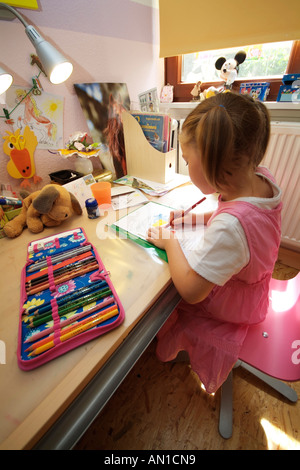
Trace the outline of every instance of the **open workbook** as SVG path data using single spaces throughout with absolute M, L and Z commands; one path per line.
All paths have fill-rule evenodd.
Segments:
M 111 228 L 117 232 L 121 238 L 127 238 L 146 248 L 150 248 L 162 259 L 167 261 L 167 255 L 165 251 L 156 247 L 147 240 L 147 232 L 150 227 L 155 227 L 164 226 L 168 224 L 170 217 L 170 213 L 175 209 L 168 206 L 154 202 L 149 202 L 134 210 L 111 225 Z M 181 245 L 184 250 L 194 250 L 200 247 L 203 239 L 205 226 L 201 224 L 197 227 L 186 226 L 180 229 L 176 229 L 176 235 Z

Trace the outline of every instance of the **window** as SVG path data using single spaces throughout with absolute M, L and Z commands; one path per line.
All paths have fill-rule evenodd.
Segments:
M 193 53 L 194 54 L 187 54 L 183 56 L 182 65 L 181 78 L 182 82 L 192 83 L 197 81 L 208 82 L 220 80 L 218 73 L 214 65 L 216 61 L 219 57 L 224 57 L 227 59 L 233 58 L 238 50 L 242 50 L 246 52 L 247 56 L 245 61 L 240 65 L 239 72 L 239 80 L 251 79 L 251 77 L 262 78 L 278 78 L 282 77 L 286 70 L 293 42 L 289 41 L 287 42 L 271 43 L 248 46 L 244 47 Z
M 217 71 L 214 66 L 216 60 L 220 57 L 233 58 L 238 50 L 243 50 L 247 53 L 247 57 L 244 63 L 240 65 L 238 80 L 234 83 L 233 88 L 238 92 L 241 82 L 266 81 L 270 82 L 270 93 L 267 100 L 276 101 L 279 88 L 282 83 L 282 76 L 286 73 L 299 73 L 300 69 L 300 41 L 288 41 L 284 42 L 264 44 L 213 51 L 202 52 L 169 58 L 165 59 L 165 73 L 166 83 L 174 84 L 174 101 L 190 101 L 191 97 L 190 92 L 197 80 L 202 82 L 202 90 L 212 85 L 218 87 L 223 83 L 220 79 Z

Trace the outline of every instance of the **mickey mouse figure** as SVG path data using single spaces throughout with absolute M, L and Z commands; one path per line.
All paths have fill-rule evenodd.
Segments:
M 225 84 L 224 88 L 228 90 L 232 89 L 232 85 L 236 79 L 238 74 L 239 66 L 241 64 L 245 61 L 246 57 L 246 53 L 244 51 L 240 51 L 235 55 L 234 59 L 227 59 L 221 56 L 215 63 L 215 68 L 220 71 L 220 78 L 224 80 Z

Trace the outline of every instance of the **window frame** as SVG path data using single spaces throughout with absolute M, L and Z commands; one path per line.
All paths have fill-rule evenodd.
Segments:
M 174 86 L 173 93 L 173 102 L 186 102 L 191 101 L 192 98 L 190 93 L 195 83 L 187 83 L 181 81 L 182 55 L 163 59 L 165 62 L 165 84 L 169 84 Z M 271 79 L 267 78 L 254 78 L 252 79 L 235 80 L 232 89 L 238 92 L 240 88 L 240 83 L 257 82 L 267 81 L 270 82 L 270 92 L 267 98 L 267 101 L 276 101 L 278 95 L 279 89 L 282 84 L 282 78 Z M 300 73 L 300 40 L 293 42 L 286 73 Z M 215 81 L 213 82 L 203 82 L 201 86 L 201 91 L 203 91 L 211 86 L 220 87 L 225 82 L 221 81 Z

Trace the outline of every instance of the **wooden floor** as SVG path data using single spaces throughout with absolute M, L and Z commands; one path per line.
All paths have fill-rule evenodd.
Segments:
M 290 403 L 251 374 L 241 368 L 234 369 L 234 391 L 233 400 L 234 411 L 233 434 L 231 439 L 225 440 L 218 433 L 220 390 L 213 397 L 201 389 L 201 384 L 187 363 L 160 363 L 155 355 L 155 339 L 140 358 L 114 395 L 76 446 L 75 450 L 239 450 L 300 449 L 300 399 L 295 405 Z M 277 263 L 273 276 L 282 279 L 287 279 L 297 274 L 298 270 L 292 267 Z M 300 382 L 290 384 L 300 396 Z

